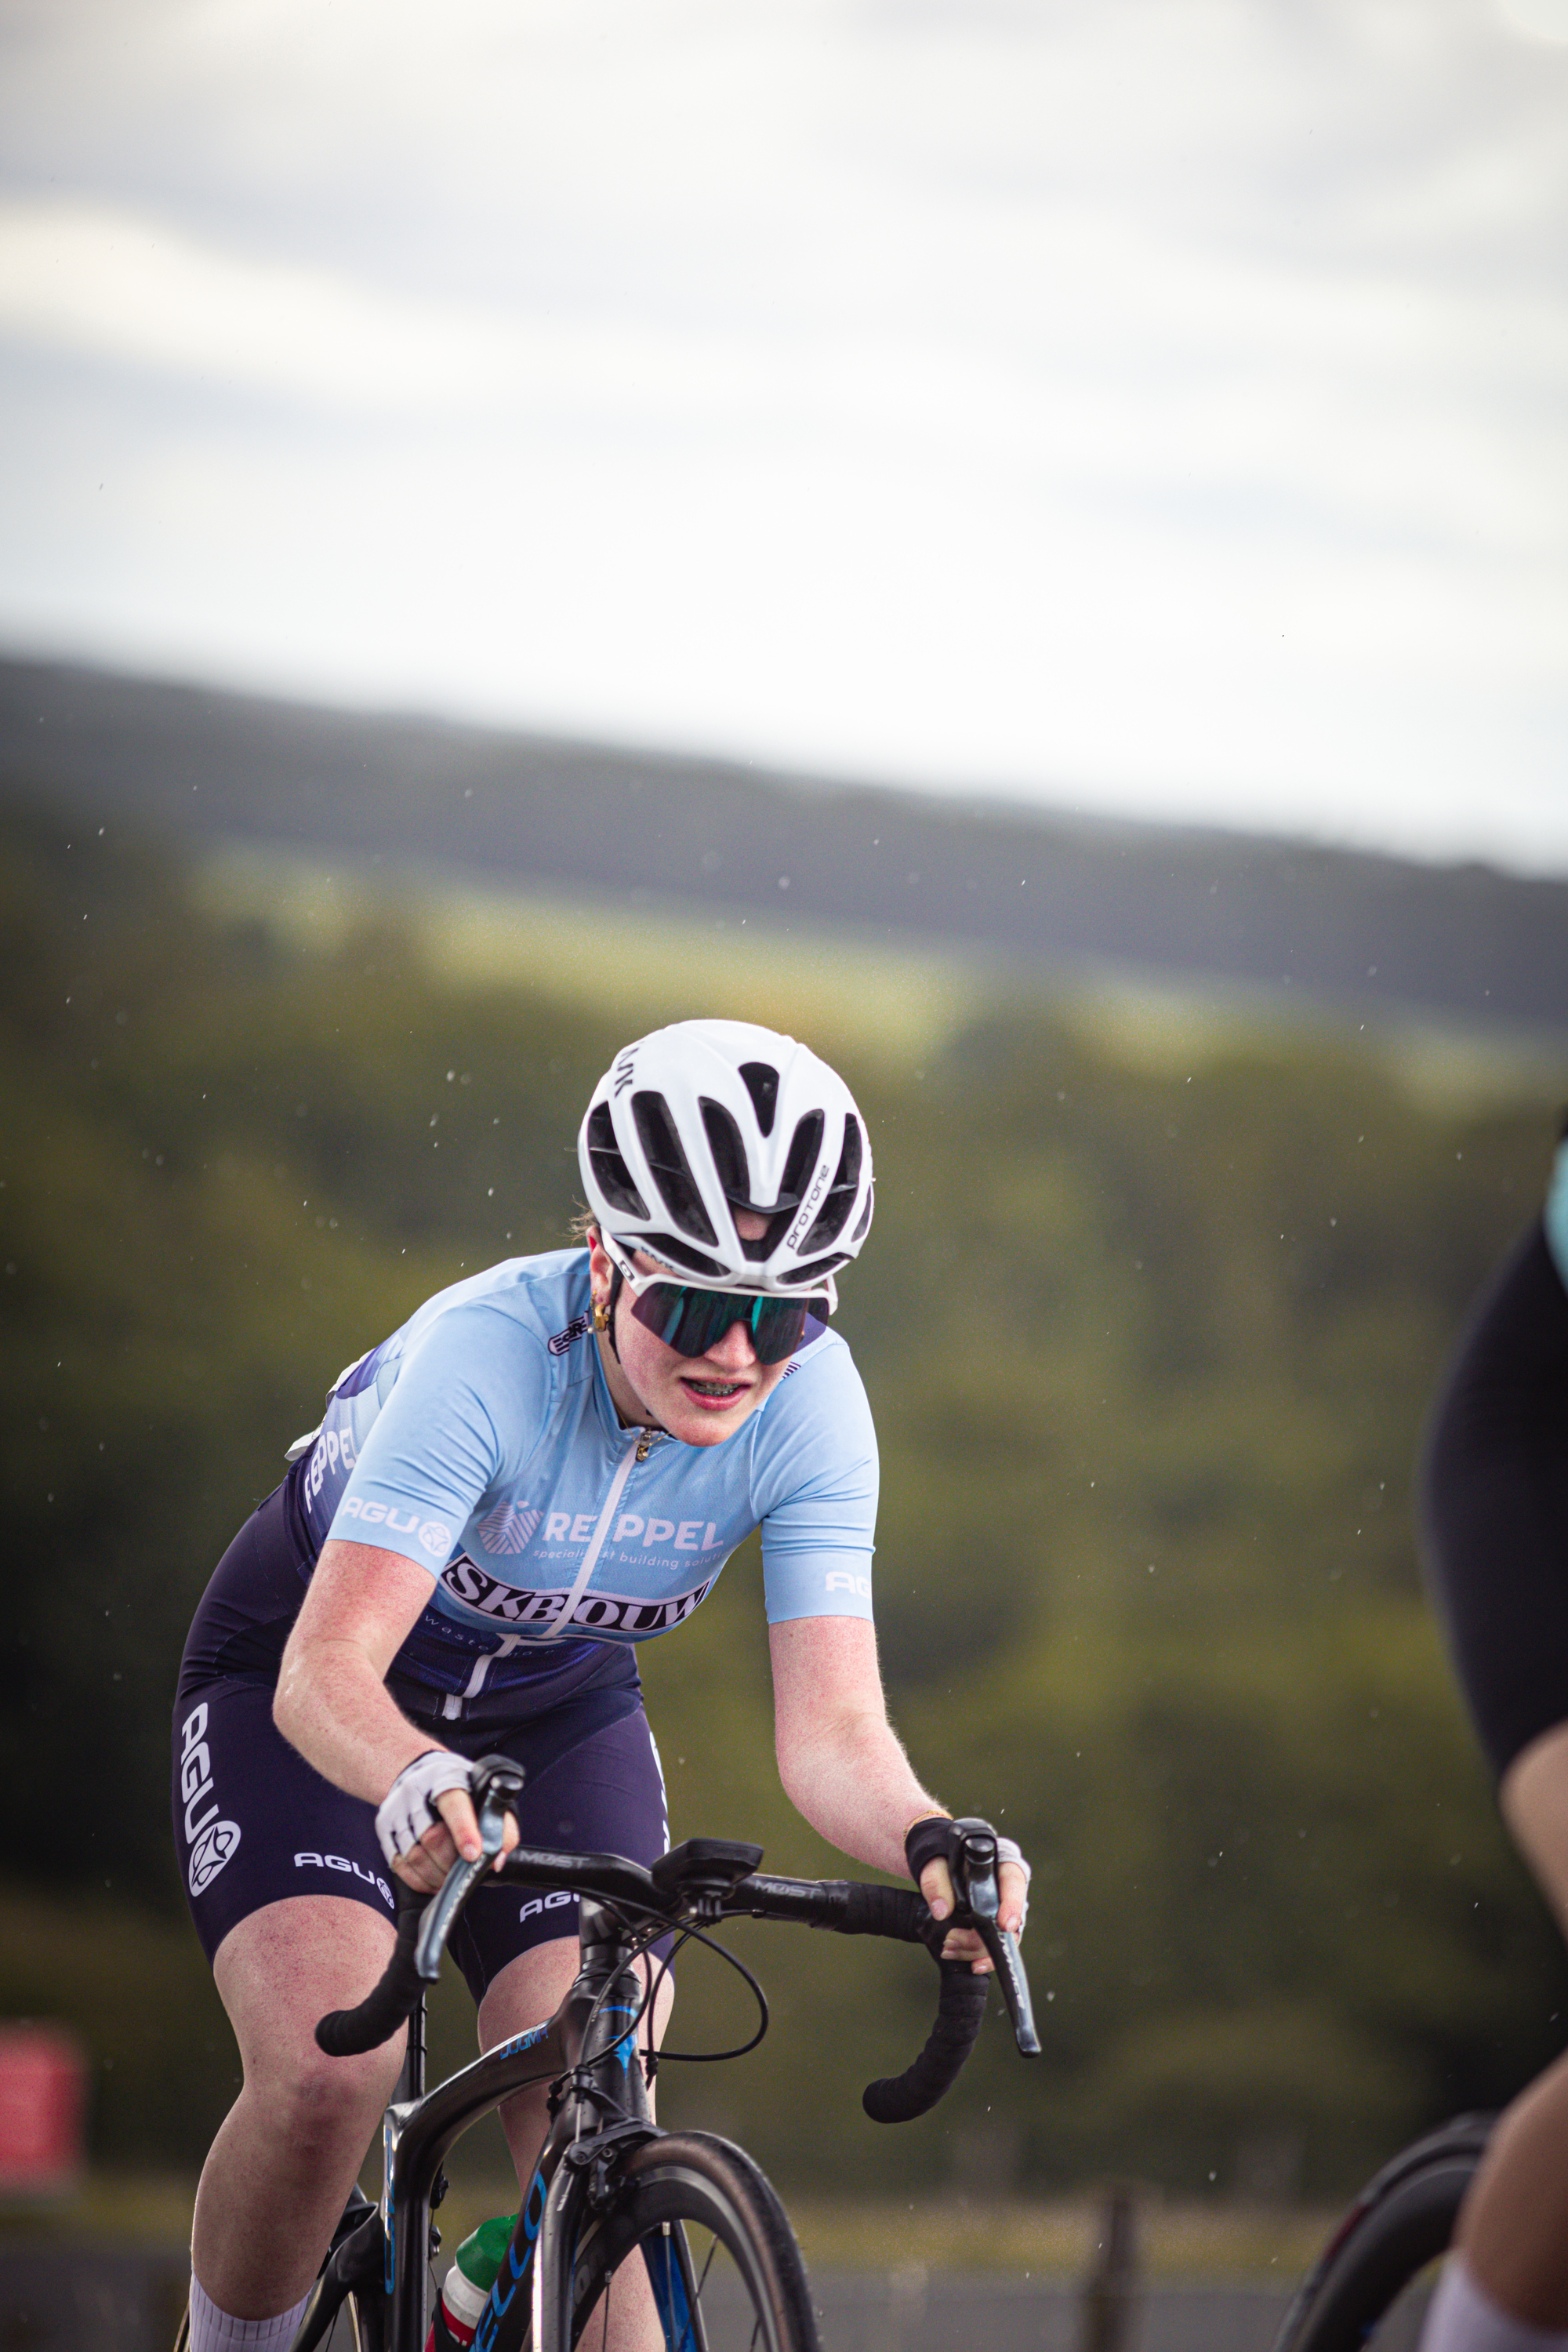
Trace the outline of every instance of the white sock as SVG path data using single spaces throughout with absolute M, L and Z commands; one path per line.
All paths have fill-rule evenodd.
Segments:
M 285 2352 L 297 2330 L 309 2300 L 309 2292 L 289 2310 L 268 2319 L 243 2320 L 228 2315 L 214 2304 L 193 2273 L 189 2299 L 190 2325 L 190 2352 L 237 2352 L 237 2347 L 245 2347 L 245 2352 Z
M 1462 2255 L 1456 2255 L 1447 2263 L 1429 2307 L 1420 2344 L 1420 2352 L 1568 2352 L 1568 2334 L 1541 2327 L 1513 2316 L 1498 2305 L 1476 2281 Z

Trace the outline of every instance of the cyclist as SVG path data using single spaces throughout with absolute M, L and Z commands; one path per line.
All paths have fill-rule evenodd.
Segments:
M 1563 1927 L 1568 1928 L 1568 1133 L 1564 1131 L 1543 1213 L 1522 1236 L 1464 1336 L 1433 1420 L 1423 1478 L 1427 1567 L 1465 1692 L 1498 1780 L 1502 1815 Z M 1502 2116 L 1461 2212 L 1456 2243 L 1429 2315 L 1423 2352 L 1538 2352 L 1553 2339 L 1568 2347 L 1568 2056 L 1534 2082 Z
M 737 1542 L 761 1525 L 780 1777 L 804 1818 L 861 1864 L 915 1874 L 938 1919 L 952 1907 L 942 1809 L 916 1779 L 888 1721 L 876 1660 L 869 1575 L 877 1479 L 875 1432 L 848 1348 L 828 1328 L 838 1273 L 859 1252 L 872 1220 L 872 1160 L 863 1121 L 844 1082 L 803 1045 L 752 1024 L 703 1019 L 669 1025 L 626 1047 L 595 1090 L 578 1137 L 585 1246 L 508 1261 L 438 1294 L 336 1381 L 320 1429 L 298 1444 L 287 1478 L 237 1534 L 200 1603 L 184 1654 L 174 1723 L 175 1830 L 192 1908 L 243 2056 L 243 2089 L 208 2154 L 193 2224 L 192 2351 L 287 2345 L 396 2073 L 402 2042 L 349 2062 L 323 2059 L 312 2038 L 321 2013 L 357 2000 L 383 1968 L 393 1941 L 391 1875 L 433 1889 L 457 1853 L 479 1853 L 469 1762 L 498 1749 L 525 1765 L 521 1835 L 537 1845 L 655 1858 L 668 1843 L 663 1781 L 641 1700 L 635 1643 L 679 1625 L 701 1602 Z M 454 1938 L 488 2049 L 551 2013 L 576 1970 L 575 1902 L 562 1894 L 477 1903 Z M 542 2086 L 502 2111 L 512 2154 L 526 2182 L 545 2126 Z M 1028 1870 L 1005 1842 L 1000 1922 L 1021 1931 Z M 949 1948 L 986 1967 L 977 1938 L 953 1931 Z

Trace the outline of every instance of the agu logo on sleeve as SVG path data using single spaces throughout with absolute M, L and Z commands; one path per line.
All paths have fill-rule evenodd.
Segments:
M 236 1853 L 242 1836 L 238 1823 L 220 1818 L 220 1808 L 215 1795 L 209 1749 L 205 1738 L 209 1709 L 205 1702 L 196 1706 L 182 1727 L 180 1793 L 184 1801 L 184 1826 L 189 1853 L 188 1885 L 193 1899 L 202 1895 Z

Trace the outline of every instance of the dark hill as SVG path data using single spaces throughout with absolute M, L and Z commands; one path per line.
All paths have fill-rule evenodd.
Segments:
M 352 713 L 41 663 L 0 661 L 0 790 L 82 812 L 204 838 L 240 837 L 369 860 L 395 870 L 472 875 L 497 883 L 767 914 L 973 949 L 1016 966 L 1109 965 L 1193 984 L 1236 984 L 1349 1005 L 1409 1008 L 1473 1023 L 1558 1031 L 1568 1028 L 1568 881 L 1511 877 L 1479 866 L 1440 867 L 1215 831 L 1163 829 L 793 778 L 721 761 L 616 750 L 411 717 Z

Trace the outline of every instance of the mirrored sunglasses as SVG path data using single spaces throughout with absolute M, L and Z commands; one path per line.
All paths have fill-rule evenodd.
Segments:
M 618 1249 L 605 1246 L 626 1287 L 632 1317 L 671 1349 L 686 1358 L 699 1358 L 719 1343 L 736 1322 L 745 1326 L 759 1363 L 770 1366 L 785 1360 L 804 1345 L 809 1323 L 824 1324 L 837 1301 L 832 1289 L 802 1298 L 728 1291 L 639 1274 Z
M 744 1325 L 760 1364 L 771 1365 L 785 1360 L 802 1347 L 813 1311 L 820 1322 L 826 1301 L 820 1297 L 811 1302 L 777 1297 L 721 1292 L 709 1288 L 656 1281 L 630 1296 L 630 1311 L 637 1321 L 682 1357 L 698 1358 L 721 1342 L 734 1323 Z

